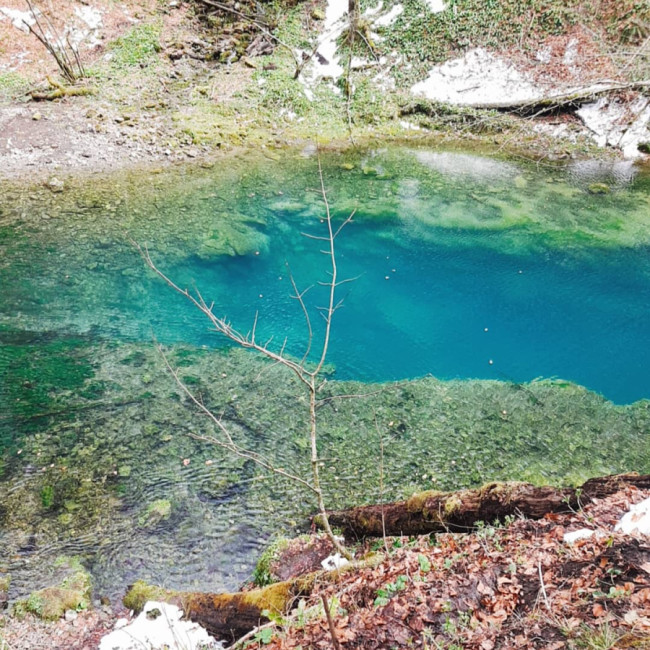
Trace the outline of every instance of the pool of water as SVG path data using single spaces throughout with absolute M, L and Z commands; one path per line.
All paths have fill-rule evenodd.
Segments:
M 302 356 L 307 334 L 300 307 L 291 297 L 290 271 L 300 288 L 313 287 L 305 297 L 318 341 L 323 329 L 317 308 L 324 304 L 328 261 L 308 234 L 323 235 L 323 205 L 315 157 L 290 152 L 282 157 L 235 158 L 214 167 L 73 181 L 61 195 L 42 188 L 6 187 L 0 199 L 0 544 L 0 565 L 13 574 L 13 597 L 39 584 L 35 559 L 79 553 L 94 570 L 98 591 L 117 597 L 127 582 L 140 577 L 180 587 L 233 588 L 250 572 L 253 559 L 273 531 L 301 529 L 314 506 L 293 486 L 278 485 L 253 468 L 185 435 L 206 430 L 206 423 L 184 405 L 153 347 L 152 337 L 165 344 L 189 384 L 250 443 L 300 469 L 305 456 L 304 415 L 293 383 L 248 355 L 225 349 L 200 313 L 146 269 L 129 239 L 146 244 L 159 267 L 182 286 L 195 287 L 240 329 L 247 332 L 258 313 L 258 337 Z M 396 498 L 430 485 L 454 488 L 496 478 L 579 480 L 595 473 L 647 468 L 648 402 L 650 388 L 650 178 L 627 164 L 579 163 L 546 169 L 464 153 L 407 148 L 322 156 L 328 200 L 336 221 L 356 213 L 336 242 L 341 277 L 355 279 L 343 286 L 328 356 L 328 391 L 370 394 L 360 402 L 344 401 L 322 413 L 324 455 L 335 460 L 324 471 L 331 504 L 339 506 L 378 497 L 378 420 L 387 442 L 387 497 Z M 154 506 L 163 499 L 171 503 L 160 517 Z

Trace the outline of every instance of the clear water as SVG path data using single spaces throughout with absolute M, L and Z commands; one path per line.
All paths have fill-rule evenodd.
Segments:
M 291 295 L 287 261 L 300 288 L 314 285 L 307 298 L 318 339 L 326 259 L 303 233 L 323 234 L 315 158 L 289 154 L 278 160 L 243 158 L 218 167 L 72 183 L 61 196 L 39 188 L 5 187 L 0 200 L 0 545 L 0 567 L 13 573 L 13 597 L 39 584 L 39 567 L 59 553 L 79 553 L 93 569 L 98 591 L 118 597 L 126 583 L 140 577 L 178 587 L 233 588 L 245 577 L 264 542 L 274 531 L 300 528 L 313 507 L 294 487 L 269 482 L 256 470 L 184 435 L 207 425 L 182 405 L 151 344 L 152 335 L 169 346 L 198 392 L 229 419 L 248 443 L 300 468 L 304 460 L 304 416 L 293 384 L 246 356 L 205 352 L 221 345 L 198 312 L 146 270 L 127 238 L 148 244 L 159 267 L 184 286 L 195 286 L 244 332 L 259 312 L 258 334 L 300 356 L 305 346 L 304 319 Z M 650 371 L 650 178 L 627 165 L 579 164 L 548 170 L 463 153 L 392 149 L 323 158 L 328 197 L 337 220 L 356 210 L 355 218 L 337 240 L 340 275 L 357 279 L 341 288 L 345 305 L 337 312 L 329 354 L 331 391 L 372 392 L 372 398 L 322 411 L 324 456 L 334 459 L 324 472 L 331 503 L 337 507 L 378 497 L 376 417 L 387 435 L 387 495 L 393 498 L 433 485 L 452 488 L 499 478 L 579 480 L 596 473 L 648 468 Z M 172 500 L 172 516 L 153 522 L 146 507 L 158 499 Z M 594 183 L 606 183 L 610 191 L 601 195 Z

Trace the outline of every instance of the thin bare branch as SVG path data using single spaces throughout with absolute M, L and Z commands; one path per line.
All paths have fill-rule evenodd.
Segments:
M 213 312 L 211 306 L 208 306 L 197 288 L 194 295 L 187 289 L 183 289 L 156 266 L 151 257 L 147 247 L 142 247 L 134 241 L 130 240 L 132 244 L 139 252 L 148 267 L 175 291 L 186 298 L 208 318 L 215 331 L 222 334 L 242 348 L 254 350 L 266 357 L 287 367 L 303 382 L 307 384 L 306 372 L 303 366 L 299 363 L 281 355 L 265 346 L 258 343 L 232 327 L 230 323 L 223 318 L 217 317 Z
M 220 417 L 218 417 L 191 391 L 180 378 L 177 371 L 172 366 L 162 346 L 157 344 L 157 349 L 170 373 L 178 386 L 190 400 L 217 428 L 223 434 L 225 441 L 219 439 L 213 436 L 204 436 L 200 434 L 190 433 L 190 436 L 196 439 L 206 441 L 226 449 L 239 457 L 251 460 L 266 470 L 297 482 L 312 491 L 316 492 L 313 486 L 306 480 L 281 468 L 275 467 L 271 461 L 258 453 L 239 446 L 234 440 L 230 432 Z

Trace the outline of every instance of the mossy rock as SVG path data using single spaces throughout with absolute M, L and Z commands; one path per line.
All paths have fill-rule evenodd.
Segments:
M 62 617 L 67 610 L 79 611 L 89 608 L 91 600 L 91 579 L 89 574 L 84 568 L 78 558 L 61 556 L 54 563 L 54 577 L 55 583 L 30 594 L 27 599 L 17 602 L 14 608 L 14 613 L 19 614 L 25 612 L 33 614 L 44 620 L 56 620 Z
M 175 598 L 176 592 L 164 589 L 155 585 L 151 585 L 141 580 L 137 580 L 134 584 L 130 586 L 122 601 L 125 607 L 135 612 L 136 614 L 141 612 L 148 601 L 172 602 Z
M 592 194 L 597 194 L 601 195 L 604 194 L 608 194 L 611 190 L 607 184 L 603 183 L 593 183 L 589 185 L 588 190 Z
M 253 228 L 243 224 L 220 224 L 219 228 L 209 233 L 198 246 L 196 254 L 200 259 L 208 261 L 218 257 L 227 256 L 233 257 L 251 255 L 268 249 L 268 239 L 266 235 Z
M 144 512 L 138 519 L 138 523 L 141 527 L 150 528 L 154 527 L 163 521 L 168 520 L 172 511 L 172 503 L 166 499 L 159 499 L 152 502 L 146 507 Z

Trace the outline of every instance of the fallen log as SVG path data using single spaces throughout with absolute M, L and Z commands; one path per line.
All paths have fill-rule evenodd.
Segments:
M 490 522 L 510 516 L 521 516 L 534 519 L 543 517 L 546 513 L 556 513 L 579 508 L 596 498 L 603 498 L 631 485 L 643 489 L 650 489 L 650 476 L 631 473 L 590 479 L 579 488 L 538 487 L 528 483 L 518 482 L 491 483 L 480 488 L 451 492 L 429 491 L 416 494 L 406 501 L 376 505 L 364 506 L 327 513 L 331 526 L 341 529 L 347 539 L 402 535 L 414 535 L 450 531 L 467 531 L 472 529 L 478 521 Z M 318 526 L 318 516 L 313 519 Z
M 643 80 L 634 82 L 602 82 L 581 88 L 575 88 L 565 91 L 534 98 L 515 100 L 508 100 L 493 102 L 472 102 L 459 104 L 458 108 L 482 110 L 495 110 L 505 112 L 517 113 L 523 115 L 539 115 L 562 108 L 576 108 L 603 95 L 626 90 L 642 90 L 650 88 L 650 80 Z M 420 112 L 427 114 L 436 115 L 436 110 L 431 106 L 427 107 L 422 99 L 416 99 L 401 109 L 400 115 L 408 115 Z
M 216 594 L 195 592 L 183 592 L 166 589 L 139 581 L 130 587 L 123 601 L 124 605 L 136 613 L 140 612 L 148 601 L 160 601 L 176 605 L 182 609 L 186 618 L 199 624 L 218 640 L 232 643 L 259 625 L 270 621 L 269 616 L 285 614 L 296 597 L 311 590 L 314 582 L 307 577 L 289 580 L 246 592 Z

